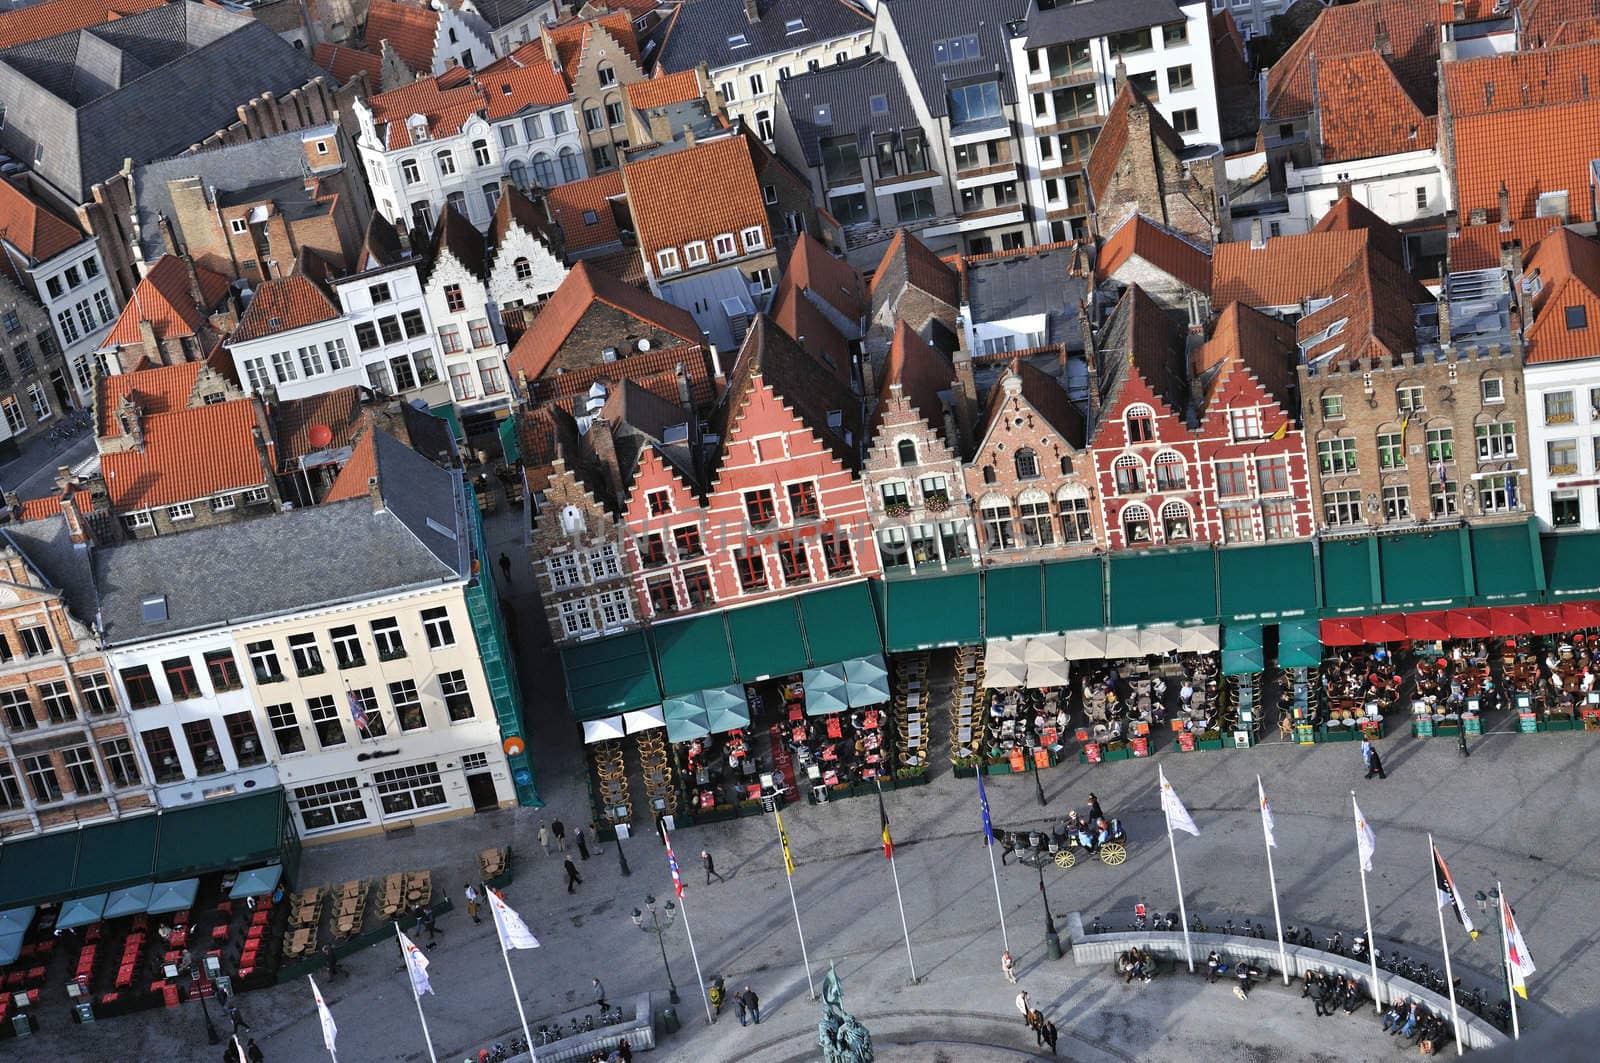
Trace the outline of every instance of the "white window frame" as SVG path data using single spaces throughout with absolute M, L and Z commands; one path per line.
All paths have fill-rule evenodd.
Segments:
M 666 248 L 657 252 L 657 267 L 662 275 L 674 274 L 682 270 L 676 248 Z
M 738 246 L 732 233 L 718 234 L 714 239 L 714 248 L 716 256 L 719 260 L 734 257 L 738 254 Z
M 175 522 L 193 519 L 194 511 L 191 503 L 185 502 L 166 507 L 169 519 Z
M 703 241 L 694 241 L 684 246 L 685 259 L 688 266 L 692 267 L 706 264 L 709 260 L 707 252 L 707 244 Z
M 760 226 L 752 226 L 741 230 L 741 238 L 746 254 L 758 250 L 765 249 L 766 245 L 763 231 Z

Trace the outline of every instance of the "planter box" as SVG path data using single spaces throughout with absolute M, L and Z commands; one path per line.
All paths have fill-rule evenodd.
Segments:
M 1580 721 L 1567 717 L 1550 717 L 1544 723 L 1544 729 L 1550 731 L 1568 731 L 1578 729 L 1581 725 Z
M 973 762 L 961 762 L 952 765 L 952 772 L 955 777 L 960 778 L 971 778 L 976 776 L 977 772 L 977 765 Z M 1083 755 L 1080 751 L 1080 761 L 1083 761 Z
M 910 775 L 898 775 L 893 778 L 890 788 L 898 788 L 908 786 L 918 786 L 927 784 L 928 780 L 926 770 L 920 768 Z
M 1356 728 L 1347 728 L 1342 726 L 1334 727 L 1323 725 L 1322 730 L 1322 738 L 1327 741 L 1352 741 L 1356 739 L 1357 732 Z
M 1195 745 L 1196 749 L 1219 750 L 1223 748 L 1223 739 L 1219 737 L 1218 739 L 1211 740 L 1197 739 Z
M 1007 761 L 990 762 L 986 767 L 986 773 L 992 775 L 1004 775 L 1011 774 L 1011 768 Z
M 1481 735 L 1482 731 L 1482 724 L 1481 717 L 1464 715 L 1462 718 L 1463 725 L 1468 735 Z
M 1461 730 L 1461 725 L 1459 721 L 1439 721 L 1435 723 L 1434 730 L 1435 735 L 1440 736 L 1448 735 L 1453 736 L 1459 734 Z
M 1127 760 L 1130 755 L 1129 749 L 1125 748 L 1115 750 L 1107 749 L 1104 755 L 1104 759 L 1108 761 Z
M 1434 733 L 1434 721 L 1430 718 L 1414 718 L 1412 722 L 1412 733 L 1414 737 L 1423 738 L 1432 737 Z

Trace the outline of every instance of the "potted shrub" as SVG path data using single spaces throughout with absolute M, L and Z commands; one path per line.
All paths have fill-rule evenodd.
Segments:
M 1105 748 L 1105 759 L 1109 761 L 1112 760 L 1123 760 L 1128 758 L 1129 754 L 1125 741 L 1114 741 L 1107 744 Z

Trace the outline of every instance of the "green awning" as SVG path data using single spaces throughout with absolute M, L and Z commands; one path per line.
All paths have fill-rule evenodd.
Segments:
M 728 610 L 726 614 L 734 651 L 734 663 L 739 680 L 746 683 L 800 672 L 809 664 L 794 599 L 785 598 Z
M 654 625 L 651 629 L 663 695 L 670 696 L 731 684 L 736 676 L 723 611 L 710 613 Z
M 276 788 L 267 792 L 205 802 L 162 813 L 154 875 L 160 879 L 169 879 L 280 859 L 284 847 L 286 807 L 283 790 Z
M 629 632 L 564 647 L 561 653 L 569 704 L 574 718 L 580 722 L 661 703 L 661 696 L 647 640 L 643 632 Z
M 1447 608 L 1465 601 L 1468 593 L 1464 555 L 1467 539 L 1460 529 L 1441 530 L 1377 536 L 1377 545 L 1380 561 L 1381 606 L 1386 610 L 1398 609 L 1409 611 Z
M 1260 624 L 1228 624 L 1223 629 L 1223 651 L 1240 650 L 1263 647 L 1264 639 L 1264 631 Z
M 1540 552 L 1537 518 L 1530 517 L 1527 521 L 1503 525 L 1475 526 L 1468 530 L 1473 562 L 1474 600 L 1482 604 L 1507 604 L 1539 601 L 1545 588 L 1545 574 Z
M 282 875 L 282 865 L 274 863 L 263 867 L 254 868 L 243 871 L 238 874 L 228 895 L 230 899 L 239 899 L 271 893 L 277 885 Z
M 1222 654 L 1222 671 L 1224 675 L 1238 675 L 1262 672 L 1265 666 L 1262 647 L 1257 646 L 1240 649 L 1223 649 Z
M 1104 604 L 1104 565 L 1099 557 L 1067 561 L 1047 562 L 1044 566 L 1045 598 L 1045 632 L 1062 632 L 1101 627 L 1105 625 Z
M 1311 614 L 1317 611 L 1315 557 L 1311 542 L 1222 548 L 1217 553 L 1221 610 L 1224 619 L 1269 620 L 1279 617 Z
M 1375 537 L 1363 536 L 1358 538 L 1325 540 L 1321 544 L 1321 577 L 1324 611 L 1331 614 L 1376 612 L 1378 601 L 1375 593 L 1374 578 L 1377 550 Z
M 984 636 L 991 639 L 1042 633 L 1045 629 L 1043 590 L 1043 569 L 1039 563 L 990 568 L 984 574 Z
M 1320 623 L 1317 619 L 1288 620 L 1279 624 L 1279 644 L 1278 665 L 1285 668 L 1316 667 L 1321 664 L 1322 648 L 1320 633 Z
M 1541 545 L 1549 596 L 1552 600 L 1564 598 L 1600 598 L 1600 533 L 1586 532 L 1582 533 L 1562 533 L 1543 537 Z
M 16 840 L 0 844 L 0 907 L 43 903 L 61 898 L 71 891 L 77 863 L 80 829 L 60 832 Z
M 26 936 L 24 931 L 0 931 L 0 966 L 9 965 L 15 961 L 19 955 Z
M 1215 570 L 1212 550 L 1208 547 L 1113 555 L 1110 561 L 1111 626 L 1158 623 L 1211 619 L 1217 615 Z
M 505 462 L 511 465 L 517 464 L 521 459 L 519 434 L 517 428 L 518 416 L 512 416 L 500 420 L 497 427 L 497 434 L 500 441 Z
M 78 891 L 98 891 L 147 882 L 154 872 L 152 867 L 159 827 L 158 814 L 144 814 L 108 823 L 85 827 L 82 831 L 74 889 Z
M 862 581 L 843 586 L 819 589 L 799 596 L 798 600 L 810 662 L 814 667 L 882 653 L 883 644 L 868 582 Z
M 976 571 L 955 574 L 885 581 L 886 602 L 887 649 L 892 653 L 959 645 L 975 645 L 982 641 L 979 611 L 981 594 L 980 576 Z

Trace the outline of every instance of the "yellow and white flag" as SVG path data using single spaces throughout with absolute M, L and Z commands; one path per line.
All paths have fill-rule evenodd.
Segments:
M 786 874 L 792 878 L 795 868 L 786 832 L 782 822 L 780 813 L 774 808 L 774 813 L 781 844 L 784 859 Z

